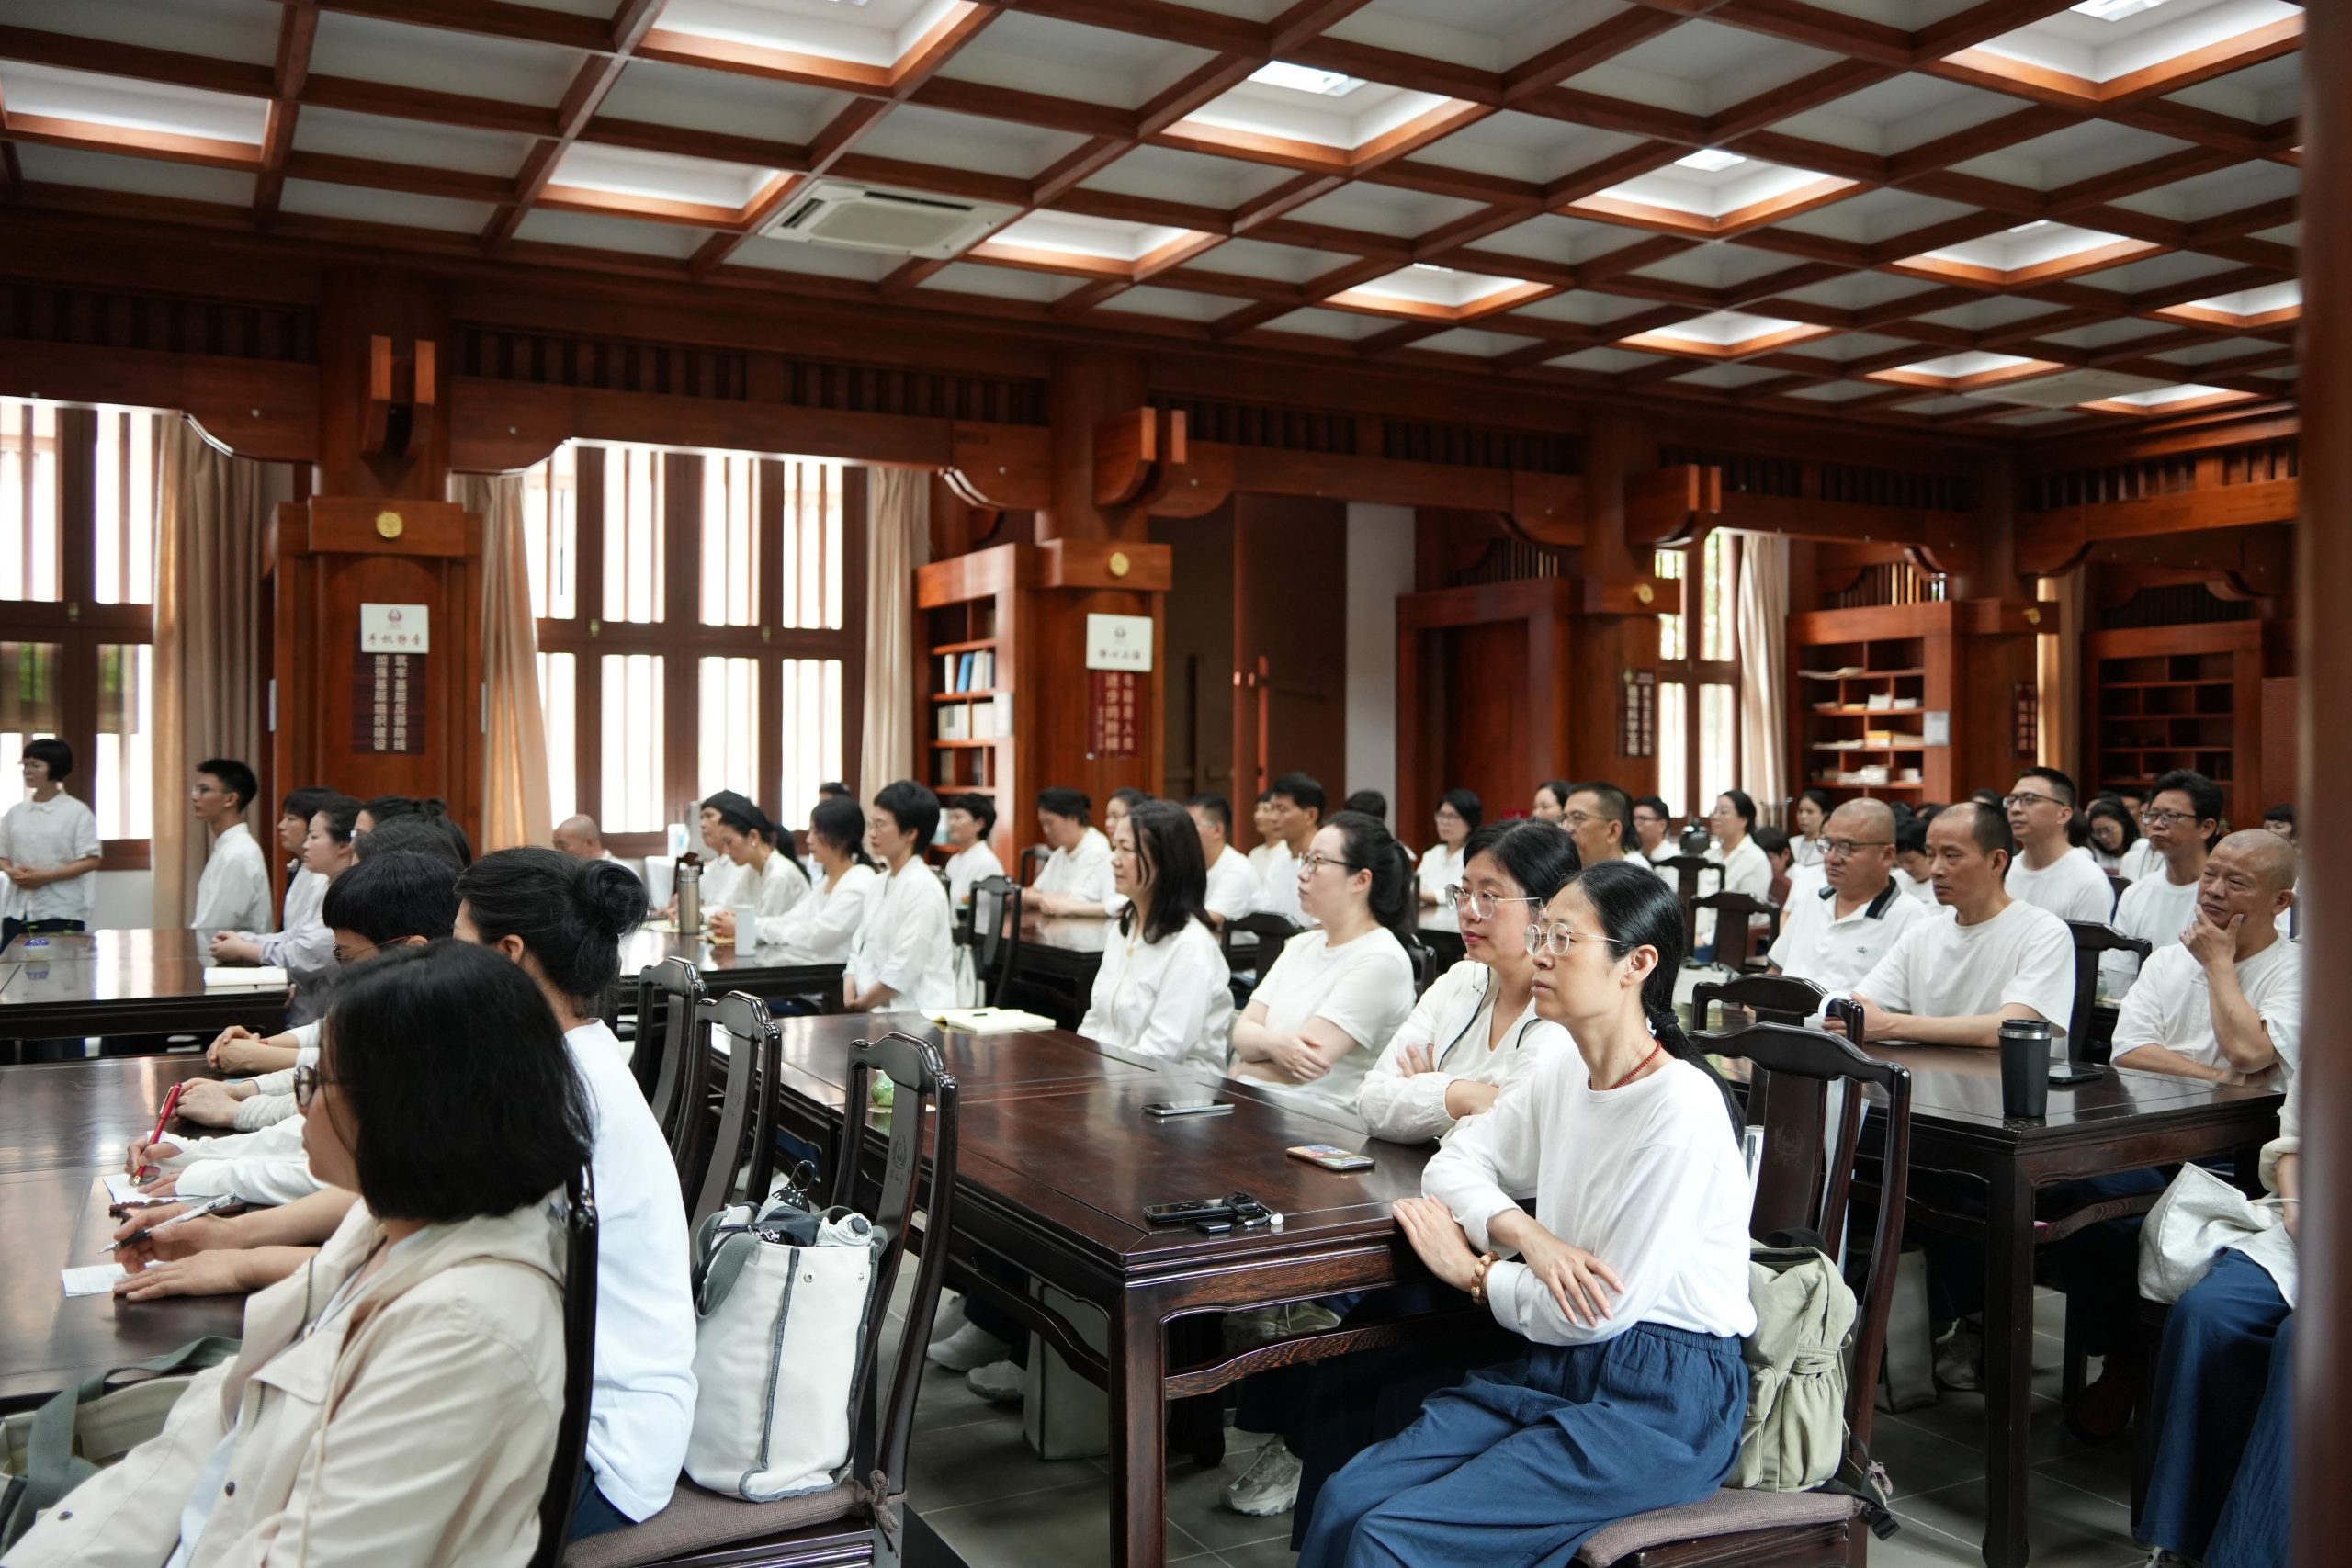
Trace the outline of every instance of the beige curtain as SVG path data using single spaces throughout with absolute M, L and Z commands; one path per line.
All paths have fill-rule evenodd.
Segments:
M 159 415 L 156 440 L 160 468 L 153 604 L 154 702 L 153 868 L 154 925 L 185 924 L 209 844 L 189 816 L 187 793 L 192 763 L 217 755 L 244 760 L 269 784 L 266 681 L 260 652 L 264 534 L 275 504 L 291 498 L 290 469 L 233 457 L 209 444 L 190 422 L 177 415 Z M 266 852 L 274 852 L 266 826 L 274 815 L 264 802 L 255 821 Z
M 2064 574 L 2038 580 L 2040 599 L 2056 601 L 2060 635 L 2037 637 L 2037 673 L 2039 695 L 2039 763 L 2069 773 L 2086 790 L 2096 784 L 2087 775 L 2089 761 L 2079 750 L 2080 702 L 2086 574 L 2080 567 Z
M 1735 535 L 1740 547 L 1736 626 L 1742 663 L 1743 679 L 1739 709 L 1742 761 L 1747 788 L 1769 820 L 1785 825 L 1790 787 L 1785 762 L 1787 670 L 1785 635 L 1789 596 L 1789 555 L 1786 538 L 1773 534 L 1741 532 Z
M 526 483 L 523 475 L 452 474 L 448 497 L 483 520 L 483 664 L 485 691 L 482 851 L 548 843 L 552 829 L 549 781 L 543 712 L 537 667 L 536 625 L 530 595 L 523 517 Z
M 915 671 L 914 571 L 928 560 L 930 476 L 927 471 L 904 467 L 868 469 L 866 645 L 862 738 L 855 787 L 865 801 L 888 783 L 914 775 Z

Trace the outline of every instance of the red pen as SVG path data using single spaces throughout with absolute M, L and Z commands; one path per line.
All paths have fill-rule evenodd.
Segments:
M 155 1128 L 148 1142 L 150 1145 L 160 1141 L 173 1115 L 185 1086 L 184 1082 L 175 1084 L 171 1087 L 159 1114 Z M 134 1179 L 146 1180 L 150 1168 L 144 1161 L 134 1175 Z

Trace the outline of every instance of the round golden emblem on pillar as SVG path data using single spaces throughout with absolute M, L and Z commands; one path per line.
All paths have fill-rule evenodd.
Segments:
M 379 513 L 375 521 L 376 530 L 381 537 L 387 540 L 395 539 L 401 536 L 404 527 L 403 520 L 397 512 L 388 510 Z
M 1122 551 L 1114 551 L 1108 558 L 1107 565 L 1110 574 L 1115 578 L 1124 578 L 1131 569 L 1130 558 Z
M 1656 596 L 1655 589 L 1649 582 L 1642 581 L 1634 585 L 1634 593 L 1637 603 L 1646 605 L 1652 603 Z

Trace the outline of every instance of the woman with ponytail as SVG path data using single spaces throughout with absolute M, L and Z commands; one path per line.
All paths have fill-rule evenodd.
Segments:
M 865 816 L 854 799 L 838 795 L 820 800 L 812 812 L 807 842 L 818 869 L 819 883 L 784 915 L 761 915 L 758 932 L 760 945 L 783 945 L 794 961 L 815 963 L 840 962 L 847 959 L 860 926 L 883 886 L 877 866 L 865 848 Z
M 729 897 L 735 903 L 756 904 L 761 926 L 785 918 L 810 891 L 810 880 L 793 855 L 779 850 L 780 832 L 775 824 L 754 802 L 738 793 L 726 790 L 704 802 L 704 811 L 718 814 L 712 837 L 718 849 L 741 872 Z M 715 939 L 732 940 L 736 916 L 732 908 L 712 907 L 707 917 Z
M 1317 925 L 1289 939 L 1233 1026 L 1233 1075 L 1299 1090 L 1301 1097 L 1352 1114 L 1364 1069 L 1411 1012 L 1416 999 L 1413 965 L 1404 945 L 1414 916 L 1413 869 L 1408 856 L 1381 821 L 1365 814 L 1341 811 L 1316 832 L 1297 874 L 1300 908 Z
M 1756 1327 L 1748 1295 L 1748 1188 L 1727 1093 L 1673 1021 L 1671 987 L 1682 955 L 1679 903 L 1650 870 L 1626 861 L 1589 867 L 1557 894 L 1530 931 L 1537 1013 L 1566 1029 L 1577 1050 L 1550 1055 L 1490 1111 L 1464 1122 L 1424 1170 L 1425 1197 L 1396 1205 L 1400 1226 L 1436 1279 L 1466 1292 L 1528 1344 L 1524 1354 L 1432 1397 L 1405 1432 L 1360 1454 L 1322 1490 L 1298 1559 L 1302 1566 L 1563 1562 L 1609 1521 L 1709 1496 L 1730 1472 L 1737 1454 L 1747 1382 L 1739 1340 Z M 1532 1192 L 1541 1224 L 1510 1194 Z

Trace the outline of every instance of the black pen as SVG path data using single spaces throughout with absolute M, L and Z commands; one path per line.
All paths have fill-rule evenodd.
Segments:
M 185 1221 L 209 1214 L 236 1204 L 240 1201 L 231 1194 L 222 1194 L 207 1199 L 182 1213 L 135 1231 L 129 1236 L 110 1244 L 110 1250 L 118 1251 L 147 1238 L 156 1232 Z

